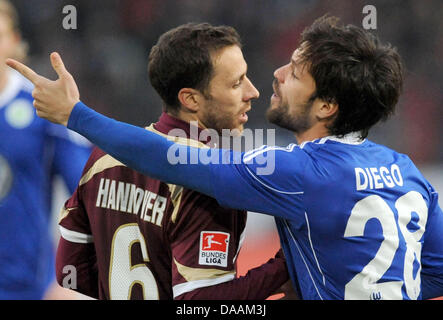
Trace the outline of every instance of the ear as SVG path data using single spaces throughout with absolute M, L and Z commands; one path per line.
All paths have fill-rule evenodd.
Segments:
M 14 32 L 13 39 L 14 37 L 14 42 L 19 43 L 22 41 L 22 38 L 20 33 L 18 32 Z
M 317 109 L 317 119 L 320 121 L 327 121 L 336 117 L 338 114 L 339 107 L 337 102 L 333 101 L 328 102 L 323 100 L 319 100 L 319 106 Z
M 182 88 L 178 93 L 178 99 L 183 108 L 184 108 L 188 111 L 192 112 L 196 112 L 199 110 L 201 103 L 202 105 L 202 100 L 203 96 L 202 95 L 198 90 L 191 88 Z

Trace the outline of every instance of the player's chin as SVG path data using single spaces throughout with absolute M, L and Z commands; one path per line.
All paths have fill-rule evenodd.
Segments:
M 244 130 L 244 126 L 243 123 L 239 122 L 234 128 L 235 129 L 232 129 L 230 134 L 232 134 L 230 135 L 234 137 L 237 136 L 241 136 Z
M 273 104 L 271 103 L 270 107 L 266 110 L 266 114 L 265 115 L 267 120 L 271 123 L 278 125 L 287 115 L 281 104 Z

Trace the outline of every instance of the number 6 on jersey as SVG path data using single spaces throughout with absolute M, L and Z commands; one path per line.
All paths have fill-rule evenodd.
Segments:
M 114 234 L 111 251 L 109 278 L 110 298 L 114 300 L 123 300 L 130 299 L 132 288 L 136 283 L 140 284 L 143 289 L 144 300 L 158 300 L 159 298 L 157 285 L 153 274 L 145 264 L 131 265 L 131 253 L 132 245 L 139 242 L 141 248 L 143 260 L 148 263 L 149 259 L 146 243 L 136 223 L 131 223 L 120 226 Z

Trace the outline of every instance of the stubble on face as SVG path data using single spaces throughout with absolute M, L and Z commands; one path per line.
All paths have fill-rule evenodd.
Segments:
M 244 85 L 249 81 L 246 77 L 247 65 L 243 57 L 241 50 L 238 46 L 230 46 L 212 54 L 214 70 L 212 77 L 204 96 L 204 101 L 201 107 L 201 113 L 200 120 L 206 128 L 210 128 L 215 130 L 221 135 L 224 129 L 239 132 L 243 132 L 245 120 L 241 113 L 246 114 L 251 108 L 251 99 L 245 100 L 245 89 Z M 233 89 L 237 82 L 240 83 Z
M 223 133 L 223 129 L 227 129 L 237 131 L 242 132 L 244 128 L 243 125 L 238 123 L 237 119 L 237 114 L 226 112 L 226 110 L 223 110 L 223 106 L 218 105 L 216 101 L 209 95 L 206 102 L 205 112 L 202 116 L 201 120 L 205 125 L 205 127 L 213 129 L 217 131 L 220 135 Z
M 297 134 L 300 134 L 306 131 L 312 127 L 312 121 L 310 113 L 314 102 L 313 95 L 305 103 L 298 103 L 290 108 L 288 102 L 283 99 L 276 80 L 274 80 L 273 86 L 275 91 L 278 95 L 279 99 L 273 103 L 271 101 L 271 105 L 266 112 L 266 117 L 268 121 L 280 127 L 291 131 Z

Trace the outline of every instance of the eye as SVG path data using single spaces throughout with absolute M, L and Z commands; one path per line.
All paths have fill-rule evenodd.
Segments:
M 299 79 L 295 74 L 293 71 L 291 74 L 292 78 Z
M 233 85 L 233 88 L 237 88 L 241 86 L 242 82 L 243 81 L 239 80 Z

